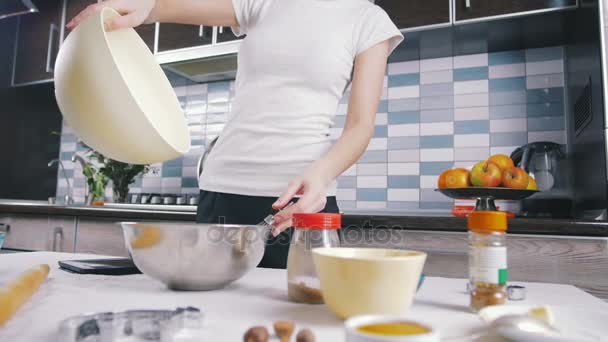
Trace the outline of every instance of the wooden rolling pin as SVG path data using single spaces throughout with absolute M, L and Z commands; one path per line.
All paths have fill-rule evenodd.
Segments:
M 42 264 L 31 269 L 22 274 L 16 279 L 4 287 L 0 289 L 0 327 L 14 315 L 14 314 L 34 293 L 37 290 L 47 277 L 50 269 L 48 265 Z

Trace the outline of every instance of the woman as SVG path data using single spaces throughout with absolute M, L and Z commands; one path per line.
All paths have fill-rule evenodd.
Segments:
M 108 0 L 90 6 L 67 24 L 72 29 L 88 16 L 104 7 L 112 7 L 123 15 L 105 25 L 108 30 L 137 26 L 144 23 L 165 22 L 214 26 L 231 26 L 236 35 L 247 35 L 240 47 L 235 91 L 230 118 L 205 163 L 200 183 L 201 193 L 197 217 L 198 222 L 253 224 L 260 222 L 272 208 L 279 210 L 293 200 L 297 203 L 276 214 L 273 229 L 274 238 L 269 241 L 261 266 L 272 267 L 285 267 L 289 236 L 285 230 L 290 227 L 292 214 L 296 212 L 337 212 L 335 178 L 356 162 L 365 150 L 374 132 L 375 115 L 381 94 L 388 55 L 404 38 L 382 9 L 365 0 Z M 351 80 L 352 88 L 344 130 L 339 139 L 331 146 L 329 132 L 340 99 Z

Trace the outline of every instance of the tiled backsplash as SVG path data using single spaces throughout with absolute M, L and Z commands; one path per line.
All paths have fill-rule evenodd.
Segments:
M 468 166 L 495 153 L 509 154 L 517 147 L 529 142 L 545 140 L 566 143 L 564 106 L 564 47 L 549 47 L 538 49 L 481 54 L 391 63 L 388 68 L 383 97 L 377 113 L 375 135 L 360 161 L 338 178 L 338 198 L 341 209 L 446 209 L 452 206 L 451 200 L 433 191 L 438 175 L 442 170 L 455 166 Z M 218 82 L 174 87 L 185 110 L 192 137 L 193 149 L 184 157 L 155 166 L 159 172 L 146 175 L 132 186 L 132 192 L 197 193 L 196 164 L 206 143 L 219 134 L 228 116 L 234 82 Z M 84 198 L 84 180 L 78 166 L 65 162 L 66 167 L 75 184 L 75 198 L 81 202 Z M 62 135 L 61 158 L 68 161 L 76 149 L 75 138 L 66 126 Z M 339 136 L 344 125 L 349 93 L 347 92 L 340 104 L 332 133 L 333 139 Z M 60 177 L 58 184 L 58 196 L 65 194 L 66 184 Z

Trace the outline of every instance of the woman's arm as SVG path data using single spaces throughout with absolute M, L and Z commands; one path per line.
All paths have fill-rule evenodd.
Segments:
M 111 30 L 130 27 L 135 27 L 145 23 L 162 22 L 166 22 L 212 26 L 238 26 L 238 24 L 233 7 L 232 0 L 107 0 L 89 6 L 70 21 L 67 25 L 68 28 L 72 29 L 92 14 L 100 10 L 105 7 L 111 7 L 118 11 L 122 16 L 106 24 L 106 29 Z
M 297 194 L 302 195 L 296 204 L 275 215 L 275 224 L 272 234 L 276 235 L 285 229 L 291 226 L 291 216 L 297 212 L 317 212 L 323 209 L 326 203 L 326 191 L 328 186 L 333 180 L 357 161 L 366 149 L 374 133 L 376 111 L 380 100 L 389 51 L 389 41 L 387 40 L 365 51 L 357 56 L 355 62 L 351 93 L 345 126 L 341 136 L 327 153 L 308 168 L 303 175 L 290 182 L 286 190 L 273 205 L 274 209 L 282 208 Z

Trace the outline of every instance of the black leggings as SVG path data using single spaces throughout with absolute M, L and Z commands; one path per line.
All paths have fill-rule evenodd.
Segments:
M 197 223 L 204 223 L 249 224 L 256 224 L 260 222 L 268 215 L 273 213 L 272 204 L 276 201 L 277 197 L 272 197 L 250 196 L 207 191 L 201 190 L 197 213 Z M 258 266 L 269 268 L 286 268 L 287 258 L 292 231 L 291 227 L 275 238 L 272 238 L 268 241 L 263 258 Z M 339 212 L 335 196 L 327 197 L 327 202 L 325 207 L 321 212 L 334 213 Z

